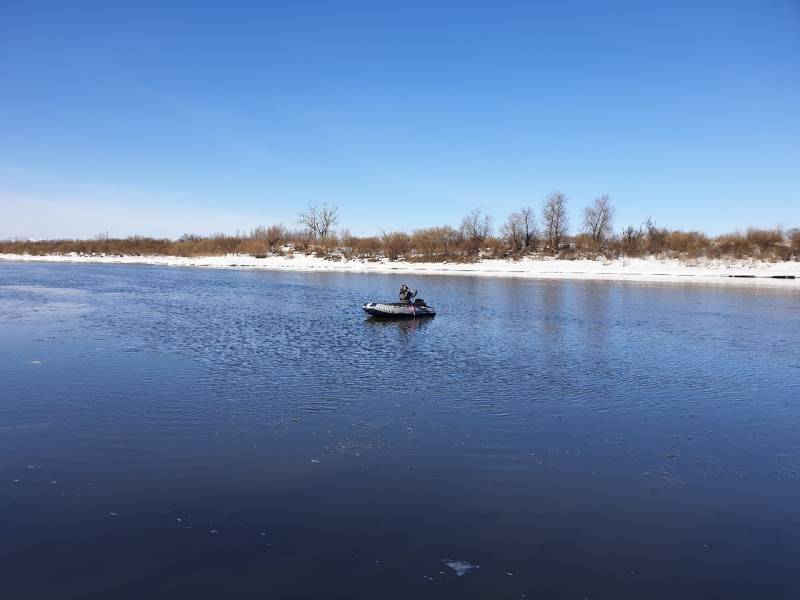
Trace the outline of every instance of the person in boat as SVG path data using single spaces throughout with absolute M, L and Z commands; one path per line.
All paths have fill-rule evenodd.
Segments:
M 417 295 L 417 291 L 412 292 L 406 284 L 402 284 L 400 288 L 399 297 L 401 303 L 406 304 L 410 304 L 413 298 Z

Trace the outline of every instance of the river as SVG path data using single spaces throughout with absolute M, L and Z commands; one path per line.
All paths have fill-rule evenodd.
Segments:
M 654 284 L 363 274 L 320 274 L 166 267 L 0 263 L 0 582 L 7 598 L 599 598 L 800 598 L 800 293 L 773 289 Z M 438 310 L 429 321 L 372 322 L 359 309 L 364 301 L 394 299 L 405 281 Z

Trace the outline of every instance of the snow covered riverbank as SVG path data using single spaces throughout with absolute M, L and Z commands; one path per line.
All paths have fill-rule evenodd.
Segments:
M 297 253 L 292 255 L 257 258 L 246 255 L 235 255 L 200 257 L 150 256 L 105 256 L 53 255 L 39 256 L 8 254 L 0 254 L 0 261 L 124 264 L 138 264 L 185 267 L 230 268 L 330 272 L 395 273 L 414 275 L 461 275 L 511 277 L 540 279 L 617 280 L 651 282 L 683 282 L 743 285 L 775 286 L 800 290 L 800 262 L 780 262 L 774 263 L 740 260 L 720 260 L 680 261 L 675 259 L 631 258 L 608 260 L 561 260 L 546 258 L 514 260 L 486 260 L 476 263 L 433 263 L 378 260 L 331 260 Z

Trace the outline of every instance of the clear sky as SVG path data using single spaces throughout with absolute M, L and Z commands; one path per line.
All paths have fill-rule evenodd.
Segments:
M 341 224 L 357 234 L 458 222 L 472 207 L 480 207 L 501 223 L 509 212 L 529 203 L 539 212 L 543 196 L 556 189 L 568 194 L 573 227 L 578 224 L 580 209 L 598 195 L 608 193 L 617 209 L 617 228 L 653 217 L 659 225 L 719 232 L 752 226 L 800 226 L 800 3 L 796 0 L 629 2 L 308 1 L 264 2 L 46 2 L 0 0 L 0 236 L 74 236 L 227 232 L 280 221 L 292 226 L 299 210 L 312 201 L 340 204 Z

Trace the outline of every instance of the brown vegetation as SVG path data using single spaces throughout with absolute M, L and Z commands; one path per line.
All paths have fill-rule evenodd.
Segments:
M 410 237 L 410 243 L 416 255 L 426 261 L 446 261 L 454 259 L 460 252 L 461 234 L 451 226 L 441 226 L 415 230 Z
M 794 256 L 800 256 L 800 228 L 794 228 L 788 232 L 787 236 L 790 247 Z
M 749 229 L 712 238 L 701 232 L 673 230 L 659 227 L 649 218 L 640 226 L 628 225 L 614 235 L 612 228 L 614 210 L 607 195 L 599 197 L 583 211 L 582 232 L 570 237 L 567 230 L 566 195 L 557 192 L 545 198 L 540 236 L 533 209 L 525 208 L 510 215 L 497 236 L 493 235 L 492 218 L 476 209 L 463 219 L 459 230 L 447 225 L 414 230 L 411 234 L 400 231 L 385 232 L 380 236 L 355 236 L 346 230 L 335 232 L 332 228 L 337 216 L 336 207 L 311 208 L 309 222 L 303 221 L 303 229 L 291 230 L 280 224 L 257 227 L 249 232 L 235 235 L 218 234 L 207 236 L 186 234 L 176 240 L 151 238 L 139 236 L 117 239 L 102 236 L 89 240 L 0 240 L 0 253 L 37 255 L 146 256 L 164 255 L 189 257 L 234 254 L 251 255 L 260 258 L 294 252 L 312 253 L 332 260 L 347 259 L 455 262 L 474 261 L 486 258 L 533 256 L 540 252 L 566 259 L 649 255 L 670 258 L 725 258 L 770 260 L 800 260 L 800 229 Z
M 382 251 L 384 256 L 391 260 L 395 260 L 408 254 L 411 248 L 409 236 L 404 232 L 392 232 L 388 233 L 383 233 L 381 240 L 382 244 Z

